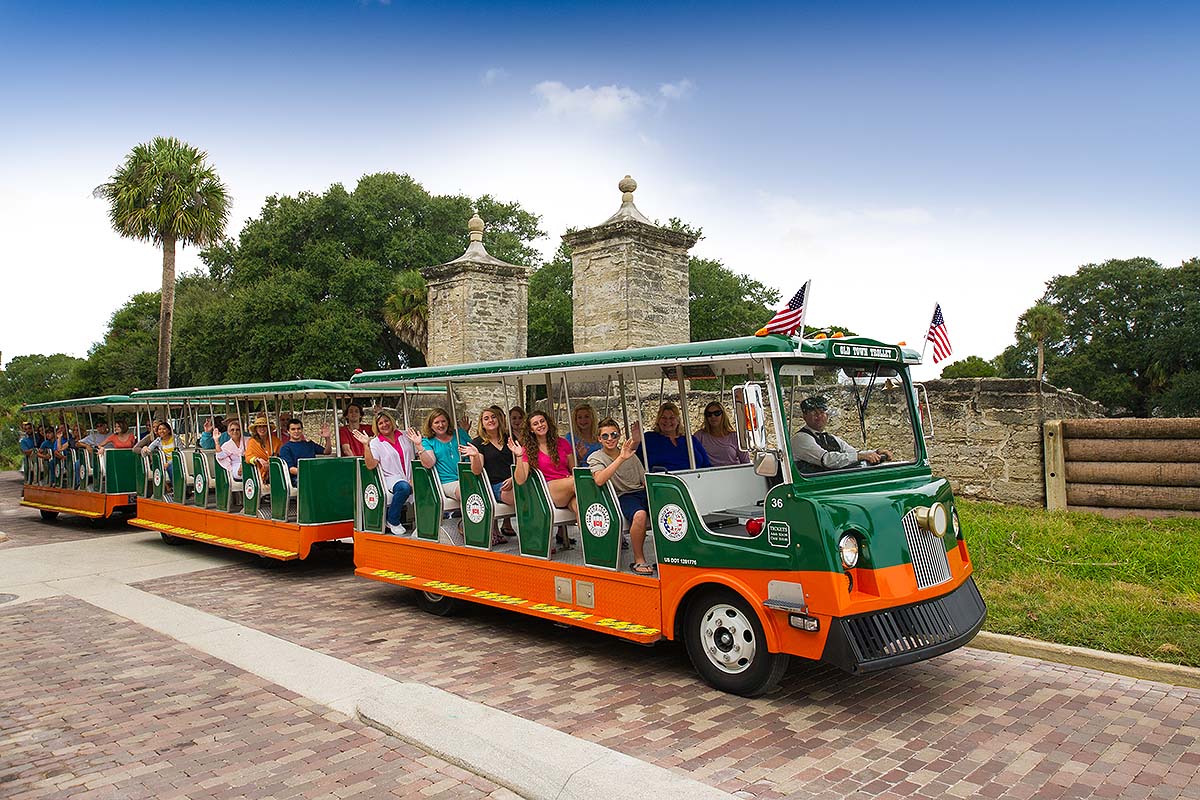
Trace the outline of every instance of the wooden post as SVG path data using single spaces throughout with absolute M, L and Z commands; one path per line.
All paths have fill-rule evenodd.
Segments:
M 1065 464 L 1062 432 L 1063 424 L 1061 420 L 1047 420 L 1044 425 L 1043 433 L 1046 500 L 1046 509 L 1052 511 L 1065 511 L 1067 507 Z

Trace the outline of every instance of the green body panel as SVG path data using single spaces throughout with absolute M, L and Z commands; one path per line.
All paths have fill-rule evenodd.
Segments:
M 224 467 L 217 465 L 215 472 L 215 490 L 216 506 L 218 510 L 229 512 L 231 509 L 231 483 L 228 472 Z
M 387 507 L 385 491 L 381 484 L 376 470 L 367 468 L 363 459 L 356 458 L 352 460 L 357 464 L 357 502 L 356 528 L 364 532 L 383 533 L 385 529 Z
M 474 474 L 469 463 L 460 462 L 458 466 L 460 494 L 463 513 L 463 525 L 465 546 L 483 549 L 491 549 L 491 534 L 494 522 L 494 497 L 491 490 L 481 475 Z M 477 521 L 472 520 L 471 516 L 479 516 Z
M 22 454 L 22 465 L 23 483 L 28 484 L 32 484 L 36 482 L 36 458 L 28 454 Z
M 193 461 L 192 480 L 193 503 L 200 508 L 206 508 L 208 504 L 208 469 L 205 456 L 202 450 L 198 449 L 192 452 Z
M 443 513 L 442 495 L 432 471 L 417 463 L 413 463 L 413 487 L 416 512 L 416 525 L 418 538 L 430 541 L 437 541 Z
M 152 488 L 152 497 L 156 500 L 163 500 L 165 488 L 168 478 L 162 460 L 162 450 L 156 449 L 150 453 L 151 478 Z
M 99 455 L 94 449 L 84 451 L 84 457 L 88 462 L 90 474 L 88 478 L 88 487 L 91 491 L 98 492 L 105 492 L 103 484 Z
M 352 457 L 300 459 L 298 463 L 297 521 L 301 524 L 316 524 L 347 521 L 354 519 L 356 468 L 356 459 Z
M 148 456 L 141 454 L 135 453 L 135 482 L 139 496 L 147 498 L 152 495 L 152 488 L 150 484 L 150 472 L 147 467 Z
M 552 524 L 553 517 L 550 499 L 531 471 L 529 478 L 524 484 L 518 484 L 515 479 L 515 466 L 513 484 L 518 524 L 518 538 L 520 551 L 523 555 L 550 558 L 550 543 L 553 535 Z
M 898 356 L 891 363 L 919 363 L 920 357 L 917 352 L 862 337 L 820 340 L 804 340 L 775 334 L 761 337 L 748 337 L 614 351 L 568 354 L 465 364 L 452 366 L 366 372 L 353 376 L 350 382 L 352 389 L 378 383 L 459 379 L 479 376 L 604 366 L 635 365 L 643 363 L 670 362 L 739 356 L 782 357 L 791 356 L 825 359 L 833 358 L 834 345 L 875 345 L 893 348 Z
M 581 521 L 580 535 L 586 565 L 616 570 L 618 564 L 622 526 L 619 506 L 610 484 L 598 486 L 590 469 L 577 467 L 573 472 L 577 500 Z
M 177 502 L 185 503 L 189 487 L 184 468 L 183 459 L 189 456 L 177 449 L 172 454 L 170 471 L 173 490 Z
M 649 473 L 646 477 L 650 511 L 650 521 L 655 537 L 655 547 L 659 560 L 665 563 L 705 567 L 783 570 L 792 568 L 791 547 L 770 544 L 765 530 L 756 537 L 737 536 L 713 531 L 707 528 L 696 511 L 689 490 L 683 481 L 671 474 Z M 785 496 L 790 487 L 780 486 L 768 493 L 766 507 L 776 495 Z M 673 542 L 671 530 L 684 532 L 681 538 Z
M 141 458 L 130 449 L 107 448 L 104 455 L 105 463 L 105 492 L 110 493 L 134 493 L 138 491 L 138 468 L 141 463 Z
M 249 516 L 258 516 L 259 507 L 262 499 L 262 494 L 260 484 L 260 476 L 255 466 L 243 458 L 242 472 L 243 478 L 243 513 Z
M 276 455 L 269 460 L 269 468 L 271 515 L 272 519 L 279 521 L 286 521 L 290 486 L 290 475 L 286 463 Z

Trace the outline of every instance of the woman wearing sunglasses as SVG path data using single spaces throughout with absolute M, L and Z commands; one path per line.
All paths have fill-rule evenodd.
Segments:
M 751 463 L 749 454 L 739 448 L 736 434 L 728 414 L 720 402 L 714 401 L 705 406 L 703 425 L 695 433 L 708 455 L 713 466 L 722 466 Z

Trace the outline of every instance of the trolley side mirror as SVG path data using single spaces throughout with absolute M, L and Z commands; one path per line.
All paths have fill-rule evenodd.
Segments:
M 734 387 L 733 396 L 739 447 L 745 451 L 757 451 L 767 448 L 766 423 L 766 413 L 762 386 L 754 383 L 747 383 Z
M 780 467 L 778 457 L 776 453 L 772 451 L 764 451 L 756 454 L 754 461 L 754 470 L 756 475 L 766 478 L 773 478 L 778 476 Z

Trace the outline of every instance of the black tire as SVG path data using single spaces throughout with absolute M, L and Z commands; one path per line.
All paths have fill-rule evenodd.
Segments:
M 419 608 L 428 613 L 441 617 L 449 616 L 455 613 L 460 605 L 460 601 L 454 598 L 439 594 L 422 591 L 417 591 L 416 601 Z
M 107 527 L 109 518 L 105 517 L 94 517 L 89 519 L 88 523 L 90 528 L 94 530 L 99 530 Z
M 42 509 L 44 510 L 40 510 L 41 519 L 48 522 L 55 521 L 59 515 L 59 512 L 55 511 L 46 510 Z
M 789 661 L 788 655 L 768 652 L 764 631 L 757 615 L 748 603 L 736 592 L 722 587 L 713 587 L 702 591 L 689 602 L 685 616 L 683 636 L 690 659 L 700 676 L 712 687 L 722 691 L 746 697 L 758 696 L 772 689 L 783 677 Z
M 184 539 L 170 535 L 160 531 L 160 535 L 163 541 L 168 544 L 174 546 L 184 544 Z

